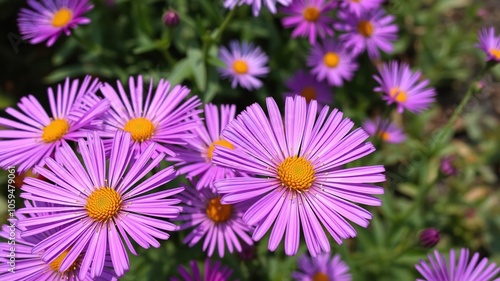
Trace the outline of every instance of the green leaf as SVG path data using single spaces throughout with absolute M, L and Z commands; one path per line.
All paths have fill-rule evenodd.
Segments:
M 207 79 L 207 75 L 206 66 L 203 59 L 203 54 L 199 49 L 189 48 L 187 52 L 187 58 L 189 62 L 195 82 L 199 90 L 202 92 L 206 90 Z
M 213 66 L 218 67 L 225 68 L 226 66 L 226 64 L 221 60 L 217 57 L 215 57 L 209 56 L 207 59 L 207 63 Z
M 190 66 L 190 61 L 186 58 L 181 60 L 173 67 L 173 68 L 168 78 L 168 80 L 171 84 L 175 85 L 176 84 L 180 84 L 185 79 L 191 75 L 192 69 Z
M 208 103 L 212 101 L 212 100 L 215 96 L 221 89 L 221 87 L 219 83 L 218 76 L 217 72 L 214 70 L 208 72 L 208 84 L 207 89 L 203 96 L 203 101 L 204 103 Z

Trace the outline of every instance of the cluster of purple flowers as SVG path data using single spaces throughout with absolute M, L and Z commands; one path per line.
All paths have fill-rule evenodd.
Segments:
M 346 219 L 366 227 L 371 214 L 355 204 L 380 205 L 380 200 L 371 195 L 383 193 L 383 189 L 373 184 L 385 181 L 383 166 L 364 167 L 344 169 L 343 165 L 373 152 L 375 147 L 365 141 L 368 135 L 360 129 L 352 131 L 353 123 L 336 110 L 330 113 L 328 105 L 319 110 L 316 101 L 297 96 L 286 98 L 284 119 L 272 97 L 267 100 L 268 117 L 257 103 L 249 107 L 238 116 L 234 105 L 222 106 L 207 104 L 203 112 L 198 97 L 189 97 L 189 89 L 160 80 L 155 90 L 152 84 L 145 86 L 140 75 L 137 79 L 130 78 L 128 92 L 119 81 L 116 88 L 86 76 L 82 85 L 76 79 L 57 86 L 57 96 L 49 87 L 50 117 L 33 95 L 18 104 L 20 111 L 13 108 L 6 109 L 17 121 L 4 118 L 0 120 L 7 129 L 0 131 L 0 162 L 3 168 L 14 165 L 25 171 L 31 168 L 45 179 L 26 178 L 20 196 L 26 200 L 26 207 L 17 211 L 20 237 L 26 241 L 27 251 L 41 260 L 39 269 L 28 274 L 49 274 L 43 269 L 49 267 L 52 273 L 65 278 L 96 278 L 105 274 L 120 277 L 130 268 L 126 249 L 135 254 L 130 238 L 143 248 L 160 246 L 159 240 L 168 240 L 168 232 L 180 229 L 193 229 L 184 242 L 191 247 L 203 240 L 203 249 L 210 256 L 216 251 L 222 257 L 226 250 L 239 252 L 272 229 L 269 250 L 275 250 L 284 237 L 286 254 L 295 255 L 299 245 L 301 228 L 311 255 L 329 252 L 330 245 L 322 227 L 339 243 L 357 234 Z M 190 185 L 166 190 L 162 186 L 180 174 L 187 175 Z M 159 164 L 166 159 L 175 163 L 177 174 L 172 166 L 158 170 Z M 184 221 L 180 228 L 168 220 Z M 79 146 L 76 154 L 71 146 L 72 142 Z M 152 177 L 147 174 L 156 168 Z
M 340 87 L 347 81 L 351 81 L 358 69 L 357 57 L 366 50 L 371 60 L 380 60 L 380 51 L 388 53 L 393 52 L 393 43 L 397 38 L 398 29 L 394 23 L 394 16 L 386 15 L 381 6 L 382 0 L 369 0 L 357 1 L 295 0 L 280 10 L 286 15 L 282 21 L 284 28 L 293 28 L 292 37 L 308 37 L 311 45 L 306 64 L 311 71 L 298 70 L 287 82 L 287 87 L 291 90 L 283 96 L 301 95 L 308 101 L 315 100 L 321 105 L 330 105 L 334 101 L 331 86 Z M 373 90 L 383 93 L 383 98 L 389 105 L 394 104 L 400 114 L 405 110 L 415 113 L 419 113 L 428 108 L 435 99 L 436 91 L 429 86 L 429 80 L 423 78 L 419 71 L 412 72 L 408 64 L 394 61 L 380 64 L 379 75 L 374 78 L 380 84 Z M 221 48 L 220 58 L 227 66 L 220 69 L 222 76 L 232 78 L 232 87 L 240 86 L 249 90 L 256 89 L 262 86 L 260 79 L 271 70 L 266 66 L 268 58 L 259 47 L 255 47 L 251 44 L 232 42 L 229 49 Z M 406 137 L 401 129 L 387 120 L 376 121 L 366 120 L 364 127 L 370 135 L 391 143 L 401 143 Z M 252 3 L 258 6 L 258 0 Z M 336 11 L 337 17 L 333 17 Z
M 311 256 L 299 259 L 299 271 L 292 275 L 298 280 L 351 280 L 347 265 L 337 255 L 330 257 L 330 236 L 337 244 L 357 235 L 352 223 L 366 228 L 373 214 L 358 205 L 380 206 L 382 202 L 376 196 L 385 192 L 378 184 L 385 181 L 383 165 L 345 168 L 347 164 L 375 152 L 375 147 L 367 140 L 370 135 L 389 143 L 401 143 L 408 137 L 391 120 L 375 117 L 358 128 L 337 109 L 329 110 L 333 100 L 330 86 L 339 87 L 353 78 L 358 68 L 357 57 L 366 51 L 373 61 L 381 59 L 381 52 L 391 53 L 398 30 L 393 17 L 383 12 L 381 0 L 336 1 L 316 0 L 225 0 L 225 8 L 252 4 L 254 15 L 258 15 L 263 2 L 272 13 L 277 13 L 276 2 L 282 4 L 283 27 L 293 28 L 292 37 L 307 37 L 311 45 L 306 64 L 310 71 L 299 70 L 287 81 L 283 114 L 274 98 L 266 98 L 266 109 L 255 103 L 237 115 L 235 105 L 204 104 L 185 87 L 160 80 L 156 87 L 143 83 L 142 77 L 130 77 L 127 90 L 119 81 L 115 87 L 87 76 L 82 82 L 68 79 L 54 89 L 48 88 L 49 114 L 34 96 L 22 97 L 17 109 L 9 108 L 5 111 L 15 119 L 0 118 L 0 167 L 17 166 L 22 173 L 30 169 L 44 178 L 26 178 L 21 193 L 26 206 L 17 211 L 19 252 L 23 253 L 15 280 L 69 279 L 73 280 L 118 279 L 130 269 L 127 250 L 136 255 L 133 243 L 145 248 L 160 246 L 160 240 L 168 240 L 171 231 L 190 230 L 183 242 L 191 247 L 202 242 L 202 248 L 208 255 L 238 252 L 269 234 L 268 249 L 273 252 L 283 242 L 286 255 L 297 255 L 302 234 Z M 82 15 L 93 7 L 86 0 L 44 1 L 29 0 L 30 9 L 22 9 L 18 23 L 24 37 L 34 43 L 46 41 L 49 47 L 63 32 L 69 35 L 70 29 L 90 21 Z M 437 93 L 419 71 L 413 72 L 408 64 L 391 61 L 379 64 L 376 92 L 381 92 L 388 106 L 394 105 L 398 112 L 419 113 L 429 108 Z M 264 86 L 260 79 L 270 72 L 266 52 L 250 43 L 234 41 L 226 48 L 220 48 L 219 57 L 226 66 L 219 69 L 221 77 L 231 79 L 231 86 L 253 90 Z M 416 268 L 428 280 L 452 280 L 457 275 L 485 280 L 497 274 L 500 269 L 484 260 L 477 265 L 478 253 L 468 262 L 468 251 L 463 249 L 457 266 L 453 250 L 448 268 L 442 255 L 430 256 L 431 266 L 422 261 Z M 195 262 L 191 263 L 192 276 L 184 267 L 178 271 L 185 280 L 228 280 L 232 271 L 218 263 L 206 261 L 203 279 Z M 488 56 L 488 60 L 500 61 L 500 40 L 491 28 L 480 33 L 480 47 Z M 187 178 L 187 184 L 176 188 L 165 188 L 165 184 L 181 174 Z M 172 166 L 160 168 L 164 160 L 172 162 Z M 1 268 L 0 277 L 8 275 L 7 268 Z M 9 251 L 5 244 L 0 243 L 0 251 Z M 5 226 L 0 235 L 8 235 Z

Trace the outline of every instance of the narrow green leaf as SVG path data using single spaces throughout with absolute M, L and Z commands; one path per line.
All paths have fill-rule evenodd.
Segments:
M 207 75 L 206 66 L 204 62 L 202 52 L 198 49 L 189 48 L 187 52 L 187 58 L 190 65 L 195 82 L 199 90 L 202 92 L 206 90 L 207 79 Z

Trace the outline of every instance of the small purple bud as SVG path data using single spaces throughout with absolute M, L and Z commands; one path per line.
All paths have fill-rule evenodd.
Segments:
M 479 17 L 484 19 L 485 18 L 489 15 L 489 14 L 488 10 L 484 8 L 481 8 L 477 10 L 476 15 Z
M 440 240 L 440 232 L 436 229 L 432 228 L 428 228 L 424 230 L 423 230 L 420 235 L 420 241 L 421 245 L 427 248 L 431 248 L 435 246 Z
M 451 156 L 447 156 L 443 158 L 442 158 L 441 162 L 440 169 L 442 173 L 448 176 L 452 176 L 457 174 L 457 169 L 455 163 L 455 157 Z
M 166 26 L 171 27 L 175 27 L 179 24 L 180 20 L 179 16 L 174 10 L 170 9 L 163 15 L 163 21 Z

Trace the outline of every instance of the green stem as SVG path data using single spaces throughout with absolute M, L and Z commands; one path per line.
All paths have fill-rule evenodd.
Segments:
M 109 58 L 115 58 L 116 54 L 113 52 L 107 49 L 102 48 L 99 44 L 95 44 L 94 42 L 83 39 L 77 32 L 72 32 L 72 37 L 84 48 L 93 53 L 100 55 L 102 55 Z
M 230 22 L 235 13 L 237 7 L 233 8 L 235 9 L 230 10 L 230 12 L 226 15 L 221 24 L 211 35 L 207 34 L 204 36 L 203 40 L 204 42 L 202 50 L 203 58 L 206 60 L 208 57 L 208 51 L 210 47 L 213 43 L 218 43 L 224 31 Z
M 454 111 L 451 117 L 447 123 L 444 127 L 438 134 L 434 143 L 431 147 L 434 149 L 441 144 L 452 130 L 452 127 L 458 118 L 473 95 L 478 92 L 477 83 L 481 80 L 485 73 L 487 73 L 490 68 L 496 64 L 488 62 L 484 68 L 480 72 L 475 79 L 471 82 L 466 94 L 458 106 Z
M 160 49 L 160 50 L 165 59 L 169 64 L 173 66 L 173 64 L 174 66 L 176 62 L 175 60 L 172 56 L 168 51 L 168 49 L 164 48 Z
M 78 33 L 79 32 L 74 32 L 73 31 L 72 36 L 80 45 L 86 49 L 87 49 L 92 52 L 99 52 L 100 50 L 99 46 L 83 39 Z
M 230 22 L 235 13 L 235 12 L 237 9 L 237 7 L 233 8 L 235 9 L 230 10 L 230 11 L 225 17 L 219 28 L 211 35 L 212 39 L 217 42 L 220 40 L 220 36 L 221 37 L 223 32 Z

